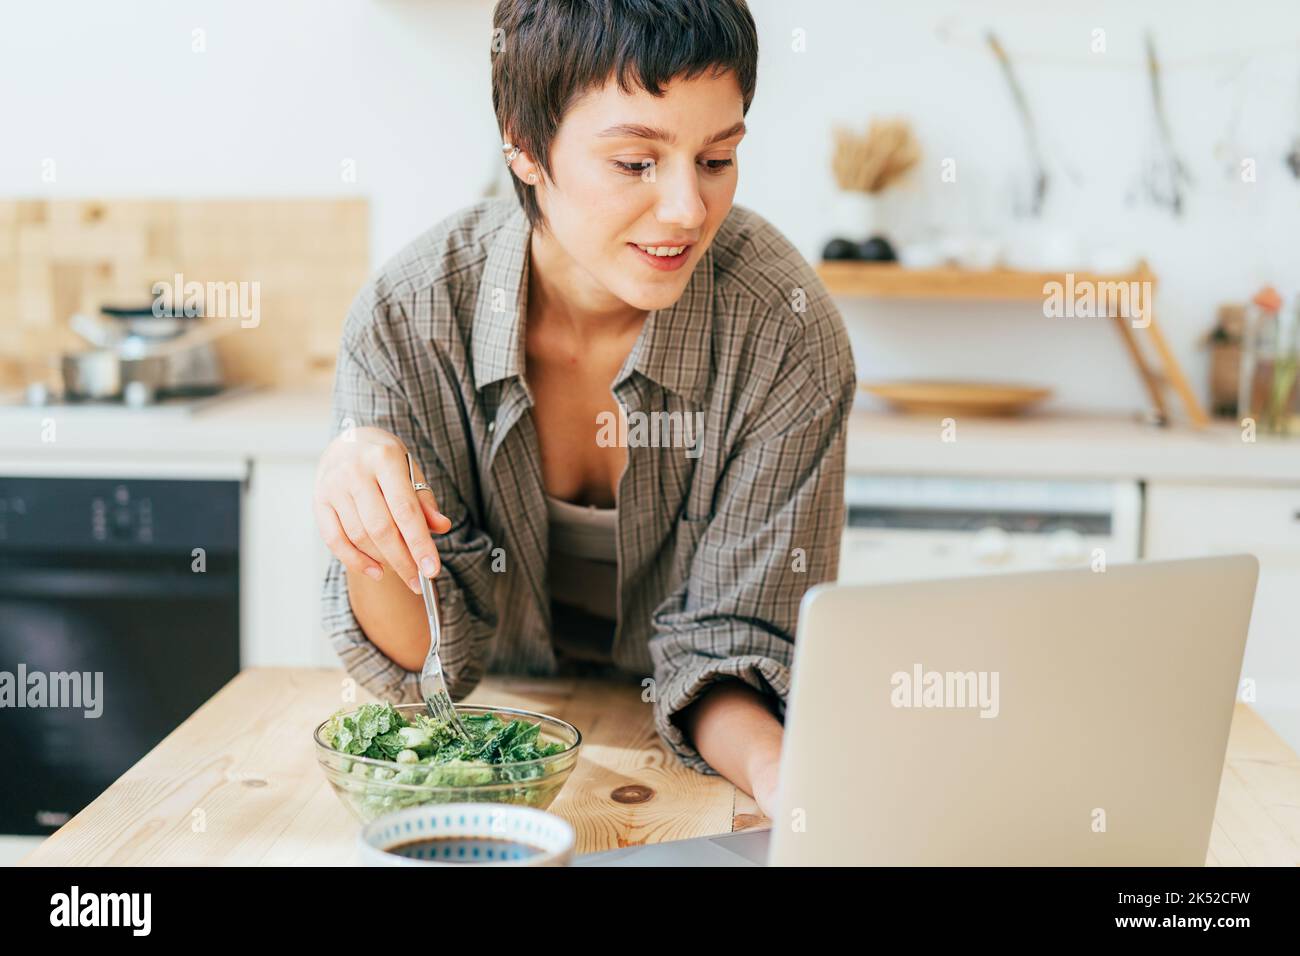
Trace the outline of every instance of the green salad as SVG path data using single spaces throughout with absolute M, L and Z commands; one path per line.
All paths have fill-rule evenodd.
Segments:
M 522 766 L 507 766 L 557 755 L 566 750 L 565 744 L 541 742 L 539 724 L 520 719 L 505 721 L 493 714 L 462 714 L 460 718 L 470 738 L 466 741 L 455 734 L 447 723 L 426 714 L 414 714 L 409 720 L 389 703 L 362 705 L 357 711 L 337 714 L 324 727 L 321 738 L 336 751 L 347 755 L 391 762 L 397 766 L 379 766 L 347 762 L 340 768 L 351 777 L 343 787 L 361 799 L 360 809 L 366 817 L 398 808 L 432 802 L 434 795 L 407 787 L 465 788 L 530 781 L 549 772 L 545 762 Z M 551 796 L 528 788 L 507 786 L 473 799 L 515 803 L 529 803 Z M 451 793 L 445 799 L 468 799 L 467 795 Z

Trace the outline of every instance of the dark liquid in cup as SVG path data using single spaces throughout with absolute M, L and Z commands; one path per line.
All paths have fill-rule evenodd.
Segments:
M 485 837 L 434 837 L 407 842 L 391 848 L 387 851 L 406 858 L 451 863 L 486 863 L 521 860 L 536 856 L 542 852 L 539 848 L 510 840 Z

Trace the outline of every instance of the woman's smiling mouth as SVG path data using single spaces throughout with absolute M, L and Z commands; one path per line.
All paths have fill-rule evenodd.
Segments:
M 689 257 L 692 244 L 680 245 L 642 246 L 631 242 L 627 244 L 641 260 L 653 268 L 663 271 L 671 271 L 681 267 Z

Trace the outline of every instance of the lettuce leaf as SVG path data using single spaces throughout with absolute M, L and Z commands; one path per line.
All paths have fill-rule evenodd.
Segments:
M 505 722 L 494 714 L 461 715 L 470 739 L 466 741 L 457 736 L 447 723 L 425 714 L 416 714 L 409 722 L 389 703 L 363 705 L 351 714 L 337 713 L 326 726 L 325 738 L 335 750 L 351 755 L 391 761 L 403 750 L 413 749 L 420 758 L 414 763 L 404 764 L 403 774 L 411 773 L 413 768 L 456 765 L 457 773 L 447 775 L 461 781 L 472 776 L 462 771 L 465 765 L 482 764 L 493 765 L 528 761 L 562 753 L 564 744 L 539 742 L 541 725 L 521 719 Z M 428 734 L 403 734 L 398 732 L 405 728 L 415 728 Z

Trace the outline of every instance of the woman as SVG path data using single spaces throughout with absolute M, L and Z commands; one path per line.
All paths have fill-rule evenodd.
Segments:
M 754 24 L 742 0 L 501 0 L 494 14 L 493 99 L 517 198 L 482 200 L 431 229 L 386 264 L 361 290 L 344 325 L 335 390 L 335 412 L 342 432 L 322 457 L 315 493 L 316 519 L 333 553 L 323 600 L 326 629 L 350 674 L 383 699 L 419 700 L 418 673 L 430 643 L 417 574 L 432 577 L 441 604 L 444 669 L 454 698 L 472 691 L 486 669 L 551 675 L 594 667 L 640 675 L 658 733 L 687 766 L 724 775 L 772 812 L 797 609 L 805 589 L 836 574 L 842 523 L 844 436 L 856 378 L 844 325 L 814 274 L 788 241 L 758 215 L 732 204 L 738 177 L 736 154 L 754 90 L 757 46 Z M 413 490 L 405 456 L 409 452 L 429 490 Z

